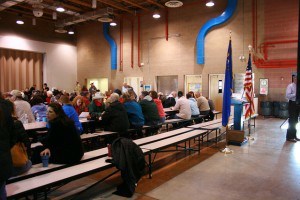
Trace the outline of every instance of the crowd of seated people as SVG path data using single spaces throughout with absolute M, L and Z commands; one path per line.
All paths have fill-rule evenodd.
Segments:
M 170 108 L 177 111 L 174 115 L 168 116 L 168 118 L 187 119 L 196 118 L 200 115 L 204 115 L 213 120 L 212 109 L 213 105 L 211 100 L 208 100 L 199 93 L 188 92 L 185 96 L 182 91 L 177 92 L 173 91 L 170 95 L 166 96 L 160 92 L 152 91 L 143 91 L 138 95 L 134 92 L 133 88 L 127 85 L 123 85 L 123 93 L 119 88 L 113 91 L 102 93 L 92 85 L 89 90 L 84 86 L 72 96 L 65 92 L 54 89 L 51 92 L 46 84 L 43 91 L 31 90 L 22 92 L 18 90 L 13 90 L 5 95 L 6 100 L 10 102 L 11 108 L 10 109 L 14 122 L 17 131 L 15 141 L 23 142 L 28 149 L 30 148 L 27 136 L 23 126 L 24 123 L 31 123 L 45 118 L 48 123 L 48 135 L 40 141 L 44 145 L 39 147 L 32 152 L 28 152 L 28 156 L 32 159 L 33 164 L 41 162 L 41 155 L 50 155 L 50 162 L 70 164 L 80 161 L 83 154 L 82 144 L 79 135 L 83 133 L 82 125 L 79 120 L 79 115 L 83 112 L 88 112 L 87 119 L 94 120 L 101 129 L 108 131 L 117 132 L 120 136 L 127 137 L 131 137 L 128 133 L 128 129 L 136 129 L 139 137 L 143 137 L 144 133 L 142 132 L 143 126 L 155 127 L 144 131 L 146 136 L 153 134 L 158 128 L 167 119 L 163 108 Z M 14 174 L 18 174 L 27 170 L 32 166 L 30 162 L 18 169 L 15 169 Z M 79 85 L 76 89 L 79 90 Z M 111 140 L 106 142 L 111 143 Z

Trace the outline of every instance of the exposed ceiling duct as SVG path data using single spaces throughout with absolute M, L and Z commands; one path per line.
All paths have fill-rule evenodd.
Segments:
M 0 0 L 1 4 L 0 5 L 0 11 L 6 10 L 5 9 L 13 6 L 24 1 L 25 0 L 16 0 L 10 1 L 12 0 L 7 1 L 3 0 Z
M 101 9 L 94 11 L 88 12 L 84 14 L 71 17 L 57 22 L 56 25 L 57 26 L 61 27 L 68 26 L 91 20 L 97 20 L 97 19 L 102 22 L 108 22 L 112 21 L 112 18 L 113 12 L 112 8 L 109 8 L 105 9 Z

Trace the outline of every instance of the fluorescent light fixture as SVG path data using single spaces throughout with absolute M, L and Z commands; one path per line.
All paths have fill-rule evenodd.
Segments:
M 153 15 L 153 18 L 158 19 L 160 18 L 160 12 L 159 14 L 158 10 L 156 10 Z
M 212 1 L 208 1 L 207 3 L 206 1 L 206 6 L 209 7 L 210 7 L 214 6 L 214 2 Z
M 66 10 L 61 6 L 59 5 L 56 9 L 56 11 L 60 12 L 64 12 Z

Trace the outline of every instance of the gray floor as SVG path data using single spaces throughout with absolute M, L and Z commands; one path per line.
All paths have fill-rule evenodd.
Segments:
M 191 199 L 219 200 L 252 199 L 293 200 L 300 199 L 300 142 L 295 143 L 285 142 L 285 130 L 279 128 L 284 119 L 271 118 L 265 119 L 261 118 L 256 121 L 257 124 L 255 130 L 252 130 L 252 135 L 255 139 L 250 141 L 241 147 L 235 146 L 228 146 L 234 151 L 233 154 L 226 155 L 218 151 L 217 147 L 209 147 L 202 150 L 200 156 L 196 154 L 189 156 L 179 158 L 174 162 L 165 165 L 154 172 L 153 179 L 148 179 L 145 175 L 141 180 L 135 194 L 131 199 L 160 199 L 181 200 L 186 198 Z M 116 177 L 117 181 L 105 182 L 82 194 L 73 196 L 74 199 L 126 199 L 111 194 L 115 189 L 115 182 L 120 181 Z M 86 186 L 96 180 L 95 175 L 81 180 L 69 187 L 73 187 Z M 66 199 L 66 197 L 60 196 L 57 190 L 50 199 Z M 66 193 L 65 189 L 62 193 Z

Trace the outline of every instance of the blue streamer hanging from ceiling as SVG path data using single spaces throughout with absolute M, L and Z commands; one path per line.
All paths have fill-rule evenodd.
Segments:
M 211 19 L 204 24 L 198 34 L 197 39 L 196 46 L 197 60 L 197 64 L 204 64 L 204 51 L 205 53 L 204 47 L 205 37 L 209 30 L 215 26 L 219 25 L 226 22 L 227 21 L 231 18 L 235 11 L 237 6 L 237 0 L 228 0 L 228 4 L 225 11 L 219 16 L 215 18 Z
M 105 38 L 108 42 L 110 46 L 111 58 L 111 70 L 117 70 L 117 47 L 116 43 L 113 39 L 109 34 L 109 23 L 103 23 L 103 33 Z

